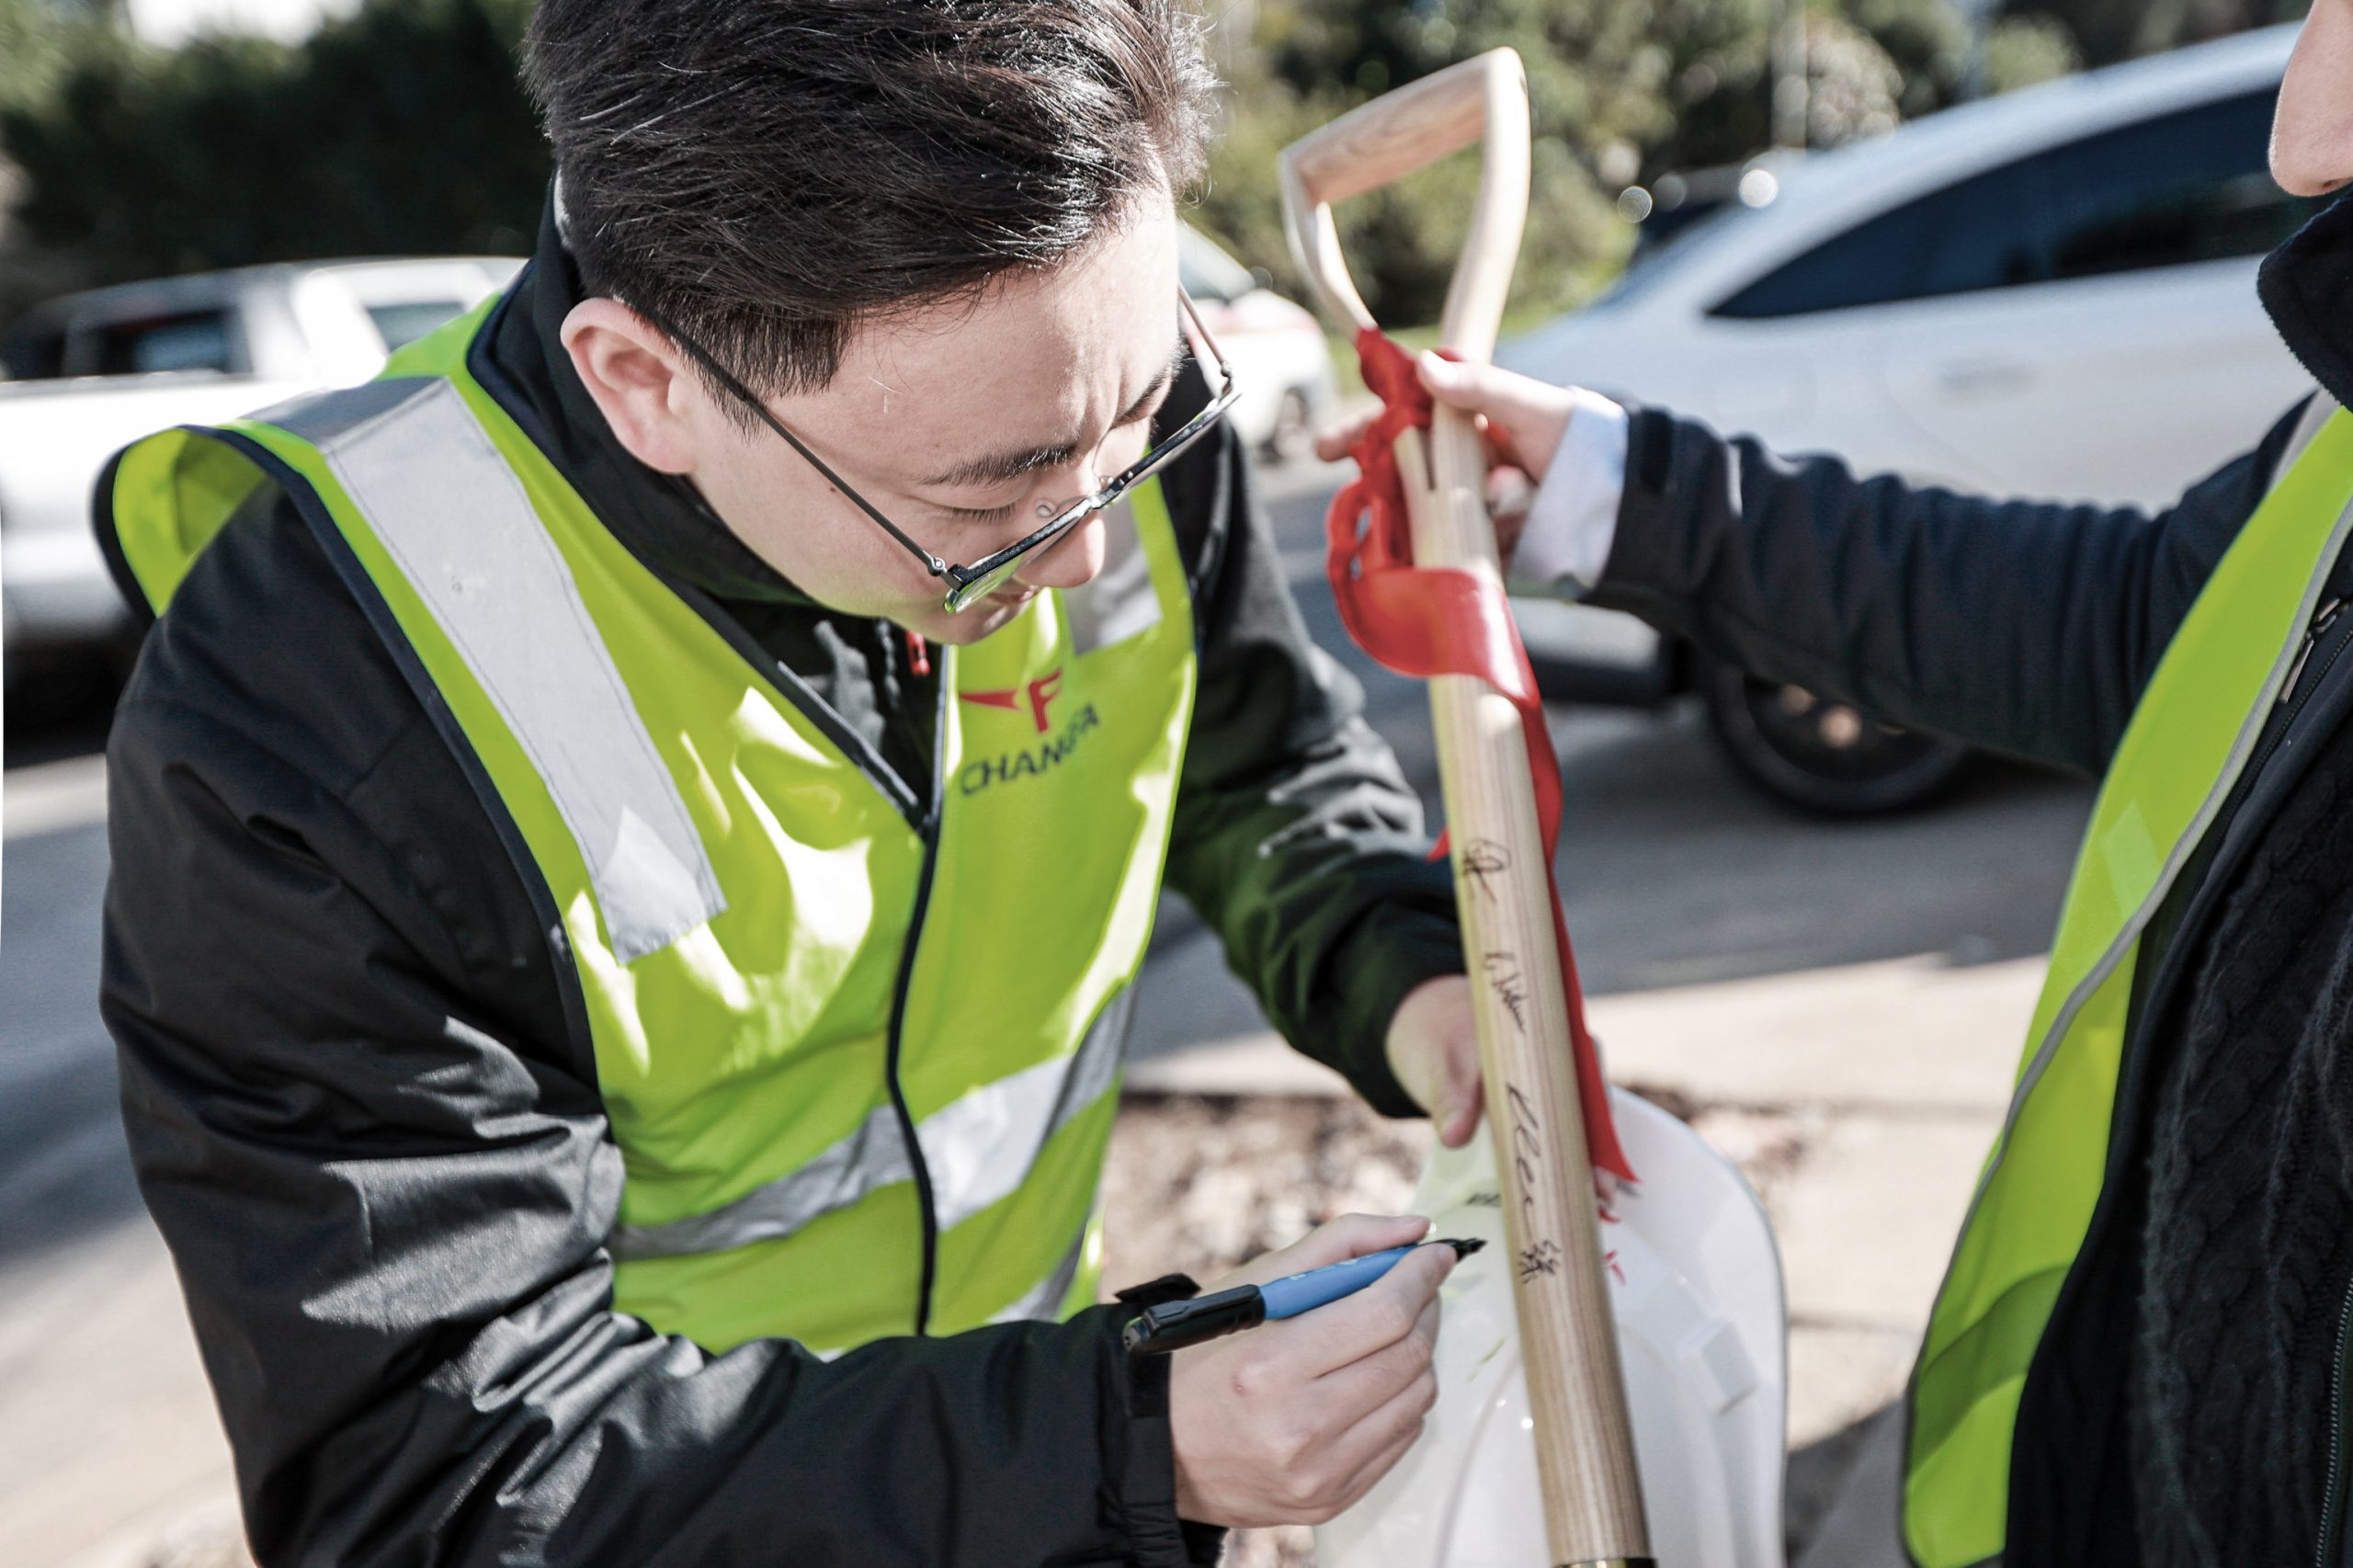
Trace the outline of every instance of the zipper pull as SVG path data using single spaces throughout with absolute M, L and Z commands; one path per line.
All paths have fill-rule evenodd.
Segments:
M 2283 704 L 2290 700 L 2296 689 L 2312 653 L 2320 640 L 2330 629 L 2345 608 L 2345 600 L 2333 597 L 2323 604 L 2316 612 L 2279 692 L 2278 700 Z
M 911 672 L 917 676 L 929 676 L 933 671 L 926 640 L 917 632 L 908 631 L 904 633 Z

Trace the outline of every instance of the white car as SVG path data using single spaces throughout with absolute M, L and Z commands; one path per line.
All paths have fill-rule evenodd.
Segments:
M 508 258 L 441 258 L 258 267 L 120 286 L 58 299 L 28 313 L 0 344 L 8 380 L 0 383 L 0 582 L 9 690 L 17 691 L 40 654 L 84 652 L 126 635 L 131 620 L 97 546 L 89 510 L 95 481 L 110 454 L 142 436 L 175 424 L 217 422 L 322 386 L 355 384 L 375 375 L 389 353 L 474 305 L 505 284 L 521 264 Z
M 1233 370 L 1241 395 L 1227 417 L 1250 444 L 1274 458 L 1290 459 L 1302 455 L 1311 445 L 1313 429 L 1334 413 L 1337 401 L 1336 383 L 1326 340 L 1315 317 L 1302 307 L 1271 291 L 1265 274 L 1245 267 L 1190 225 L 1179 226 L 1179 279 Z
M 1747 171 L 1734 199 L 1648 252 L 1598 301 L 1505 346 L 1500 362 L 1540 378 L 1648 401 L 1787 452 L 1836 451 L 1859 469 L 1983 493 L 2160 505 L 2247 447 L 2312 384 L 2273 330 L 2255 291 L 2257 262 L 2318 205 L 2285 195 L 2268 179 L 2267 151 L 2272 103 L 2297 30 L 2290 24 L 2067 79 L 1945 111 L 1870 142 Z M 1825 811 L 1881 810 L 1918 799 L 1949 774 L 1961 754 L 1951 744 L 1887 731 L 1847 708 L 1707 667 L 1631 620 L 1589 608 L 1528 604 L 1523 626 L 1549 688 L 1568 699 L 1655 701 L 1697 686 L 1736 762 L 1777 794 Z

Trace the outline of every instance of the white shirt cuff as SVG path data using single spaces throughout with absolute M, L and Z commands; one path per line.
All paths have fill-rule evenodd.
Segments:
M 1620 404 L 1580 387 L 1572 391 L 1575 409 L 1533 500 L 1514 558 L 1510 577 L 1514 590 L 1574 598 L 1591 591 L 1599 581 L 1610 554 L 1624 483 L 1629 432 L 1629 417 Z

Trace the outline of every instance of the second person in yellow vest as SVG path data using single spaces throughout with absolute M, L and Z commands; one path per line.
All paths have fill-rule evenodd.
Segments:
M 1921 1568 L 2155 1568 L 2353 1561 L 2353 197 L 2338 196 L 2265 261 L 2259 289 L 2275 324 L 2319 385 L 2256 446 L 2160 512 L 1984 499 L 1856 475 L 1834 458 L 1784 459 L 1667 414 L 1426 358 L 1423 377 L 1438 399 L 1483 414 L 1543 481 L 1517 543 L 1521 575 L 1643 618 L 1753 673 L 1859 705 L 1889 720 L 2103 777 L 2005 1122 L 1937 1302 L 1908 1401 L 1904 1544 Z M 2316 0 L 2277 104 L 2272 171 L 2290 194 L 2325 198 L 2353 181 L 2353 0 Z

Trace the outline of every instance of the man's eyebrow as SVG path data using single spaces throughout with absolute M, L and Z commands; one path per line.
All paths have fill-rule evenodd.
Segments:
M 1056 467 L 1067 462 L 1076 452 L 1074 441 L 1058 445 L 997 452 L 962 462 L 941 473 L 919 482 L 925 488 L 950 488 L 1001 483 L 1044 468 Z M 1145 389 L 1114 421 L 1115 426 L 1125 426 L 1142 415 L 1144 410 L 1169 387 L 1189 354 L 1189 346 L 1181 332 L 1166 361 Z
M 1074 455 L 1074 442 L 1055 446 L 995 453 L 962 462 L 951 469 L 918 482 L 923 488 L 952 488 L 997 484 L 1044 468 L 1060 466 Z
M 1181 330 L 1166 360 L 1154 379 L 1114 423 L 1118 426 L 1123 426 L 1141 416 L 1147 406 L 1171 386 L 1191 352 L 1189 344 Z

